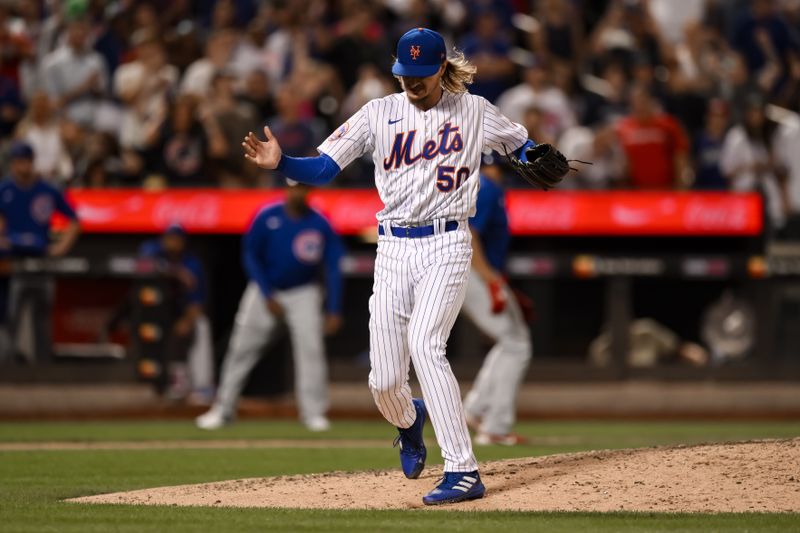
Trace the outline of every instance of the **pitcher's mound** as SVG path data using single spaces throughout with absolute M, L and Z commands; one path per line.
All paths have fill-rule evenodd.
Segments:
M 590 452 L 491 462 L 482 464 L 481 473 L 487 492 L 485 499 L 442 507 L 453 510 L 602 511 L 715 512 L 800 512 L 800 439 L 680 447 Z M 212 483 L 166 487 L 77 498 L 73 502 L 196 506 L 267 507 L 346 509 L 406 509 L 423 507 L 420 498 L 436 484 L 440 466 L 428 468 L 419 480 L 406 480 L 398 470 L 348 473 L 344 472 L 248 479 Z

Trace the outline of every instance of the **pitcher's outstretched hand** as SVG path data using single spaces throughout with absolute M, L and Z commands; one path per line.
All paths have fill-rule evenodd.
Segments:
M 278 166 L 282 153 L 280 146 L 268 127 L 264 126 L 264 132 L 266 140 L 262 142 L 253 132 L 249 132 L 242 143 L 245 153 L 244 155 L 246 159 L 265 169 L 274 169 Z

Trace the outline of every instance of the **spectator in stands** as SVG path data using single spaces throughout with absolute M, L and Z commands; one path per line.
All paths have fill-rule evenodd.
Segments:
M 207 96 L 210 91 L 213 78 L 217 72 L 227 68 L 232 56 L 238 40 L 236 33 L 232 30 L 226 29 L 212 34 L 207 41 L 204 56 L 191 63 L 184 74 L 181 81 L 180 90 L 181 94 L 192 94 L 199 98 Z
M 202 121 L 197 117 L 195 98 L 184 94 L 172 106 L 169 118 L 158 128 L 150 132 L 150 166 L 162 174 L 170 187 L 211 186 L 216 184 L 216 178 L 207 165 L 209 157 L 223 158 L 227 152 L 227 145 L 213 117 L 208 113 Z
M 800 111 L 798 104 L 800 101 L 800 55 L 796 54 L 792 54 L 788 59 L 788 68 L 787 79 L 779 91 L 775 98 L 775 104 Z
M 255 170 L 252 165 L 244 166 L 244 161 L 237 149 L 241 140 L 251 131 L 257 131 L 259 127 L 257 110 L 248 103 L 237 99 L 234 86 L 236 80 L 232 72 L 225 69 L 216 73 L 212 82 L 212 89 L 207 99 L 201 102 L 200 112 L 206 122 L 213 128 L 218 128 L 220 139 L 220 149 L 213 157 L 219 183 L 225 187 L 238 187 L 251 185 Z M 222 148 L 222 142 L 224 142 L 224 155 Z
M 497 104 L 501 112 L 511 120 L 522 123 L 525 114 L 534 102 L 544 115 L 543 130 L 551 137 L 556 138 L 565 130 L 576 124 L 576 118 L 566 94 L 559 88 L 552 85 L 550 75 L 549 67 L 541 61 L 536 60 L 525 69 L 523 82 L 503 92 L 497 100 Z
M 158 35 L 163 32 L 164 24 L 169 21 L 162 19 L 164 7 L 151 0 L 139 0 L 129 9 L 128 16 L 131 20 L 132 26 L 129 31 L 132 34 L 143 31 L 148 34 L 153 35 Z M 176 4 L 181 2 L 162 2 L 162 4 Z
M 381 75 L 380 71 L 373 65 L 366 64 L 360 68 L 358 80 L 349 92 L 342 105 L 341 115 L 349 117 L 364 105 L 370 100 L 383 97 L 393 92 L 395 87 L 392 81 Z
M 501 31 L 501 23 L 497 16 L 492 10 L 485 8 L 476 13 L 473 31 L 465 36 L 460 47 L 466 56 L 477 68 L 474 82 L 470 87 L 470 92 L 484 97 L 493 102 L 512 84 L 514 72 L 514 65 L 511 60 L 509 54 L 511 43 L 505 33 Z M 515 120 L 512 116 L 508 116 L 510 120 Z
M 554 128 L 552 128 L 552 123 L 547 122 L 549 118 L 542 110 L 537 102 L 528 108 L 525 112 L 521 123 L 525 126 L 531 139 L 536 139 L 536 143 L 542 143 L 555 144 L 556 137 L 553 134 Z
M 591 76 L 585 76 L 583 80 L 584 100 L 583 112 L 581 116 L 581 123 L 588 125 L 602 124 L 615 121 L 627 115 L 629 111 L 628 103 L 626 98 L 629 81 L 622 63 L 618 61 L 608 61 L 602 66 L 599 77 Z
M 25 105 L 20 96 L 20 93 L 15 82 L 10 78 L 0 76 L 0 137 L 6 137 L 12 134 L 25 109 Z
M 308 120 L 303 120 L 301 113 L 301 103 L 291 85 L 286 85 L 278 92 L 277 103 L 278 114 L 270 123 L 270 128 L 286 154 L 293 157 L 316 155 L 316 148 L 321 140 L 319 134 Z
M 594 29 L 590 39 L 591 52 L 597 58 L 622 60 L 626 66 L 630 66 L 635 55 L 643 55 L 651 65 L 662 65 L 662 48 L 661 37 L 658 30 L 644 4 L 641 0 L 611 0 L 603 17 Z
M 41 78 L 45 92 L 52 98 L 57 109 L 63 110 L 70 119 L 84 126 L 93 126 L 97 121 L 96 113 L 108 90 L 109 83 L 107 67 L 102 57 L 88 46 L 88 36 L 89 26 L 85 19 L 77 19 L 70 22 L 67 29 L 66 45 L 56 49 L 43 59 Z
M 341 7 L 341 19 L 335 26 L 332 47 L 323 60 L 332 65 L 345 87 L 351 87 L 356 83 L 359 69 L 364 64 L 378 64 L 383 72 L 389 72 L 393 50 L 382 23 L 378 18 L 376 3 L 362 0 L 347 0 Z M 292 42 L 291 47 L 296 51 L 302 47 L 303 43 Z
M 0 137 L 7 137 L 12 133 L 24 110 L 24 104 L 21 97 L 21 91 L 24 62 L 34 56 L 33 44 L 23 33 L 11 30 L 8 7 L 0 5 Z
M 15 136 L 24 140 L 31 145 L 35 154 L 34 165 L 34 171 L 41 177 L 58 188 L 64 188 L 73 176 L 73 163 L 62 141 L 61 124 L 52 107 L 48 95 L 42 92 L 37 92 L 31 100 L 28 112 L 18 125 Z
M 689 163 L 689 142 L 680 124 L 671 116 L 661 111 L 648 88 L 637 84 L 631 91 L 631 114 L 619 122 L 615 128 L 625 154 L 628 180 L 634 188 L 643 190 L 666 189 L 688 186 L 692 179 Z
M 594 129 L 584 126 L 576 126 L 566 131 L 557 142 L 559 149 L 573 158 L 591 162 L 594 164 L 584 166 L 577 172 L 570 174 L 558 188 L 563 189 L 575 189 L 598 190 L 609 189 L 615 183 L 619 181 L 622 173 L 622 157 L 615 132 L 612 126 L 598 126 Z
M 787 215 L 786 225 L 784 229 L 784 236 L 793 240 L 800 241 L 800 114 L 786 111 L 781 118 L 776 133 L 773 149 L 773 156 L 777 164 L 785 170 L 786 177 L 783 191 L 785 199 Z M 799 104 L 796 109 L 800 110 L 800 94 L 795 102 Z
M 701 23 L 706 9 L 707 0 L 681 0 L 679 5 L 673 0 L 648 0 L 646 7 L 653 22 L 665 42 L 676 45 L 684 40 L 687 30 L 691 31 Z
M 752 94 L 746 104 L 744 120 L 732 127 L 725 137 L 720 158 L 720 167 L 730 184 L 730 188 L 735 191 L 759 191 L 764 197 L 766 210 L 773 228 L 781 228 L 785 222 L 785 206 L 779 181 L 780 177 L 785 177 L 785 169 L 776 163 L 773 152 L 777 123 L 767 118 L 765 110 L 766 103 L 762 94 Z
M 9 16 L 9 7 L 4 4 L 0 4 L 0 51 L 0 79 L 8 79 L 12 81 L 18 92 L 20 88 L 20 67 L 23 61 L 34 56 L 34 50 L 33 44 L 23 33 L 11 31 Z
M 10 248 L 12 258 L 39 257 L 59 257 L 68 253 L 78 236 L 80 229 L 76 214 L 59 191 L 38 177 L 34 169 L 34 152 L 30 145 L 17 141 L 10 149 L 10 176 L 0 184 L 0 213 L 5 231 L 5 238 Z M 28 276 L 21 274 L 12 277 L 10 288 L 10 302 L 12 334 L 16 348 L 30 361 L 48 360 L 51 355 L 50 319 L 52 307 L 53 281 L 47 276 Z M 67 217 L 68 223 L 60 238 L 54 242 L 50 241 L 51 217 L 56 211 Z
M 686 38 L 675 46 L 674 60 L 667 66 L 668 70 L 663 71 L 669 75 L 662 85 L 665 90 L 664 100 L 668 110 L 677 117 L 688 131 L 697 132 L 703 128 L 703 120 L 710 95 L 719 94 L 719 79 L 726 77 L 728 67 L 723 67 L 721 63 L 729 52 L 718 49 L 718 42 L 715 35 L 702 26 L 692 24 L 685 32 Z
M 272 4 L 265 4 L 262 8 L 262 19 L 269 30 L 263 45 L 265 57 L 265 66 L 272 85 L 277 86 L 285 80 L 292 63 L 291 59 L 296 48 L 294 44 L 302 38 L 298 29 L 303 24 L 288 2 L 277 2 Z M 327 63 L 333 63 L 335 59 L 333 52 L 335 41 L 333 33 L 335 29 L 326 24 L 317 29 L 315 33 L 315 44 L 319 53 Z M 323 34 L 322 39 L 316 34 Z
M 148 122 L 162 123 L 167 113 L 168 98 L 176 90 L 179 74 L 177 68 L 167 63 L 164 48 L 156 35 L 150 34 L 145 30 L 140 30 L 131 37 L 135 48 L 136 60 L 120 66 L 114 75 L 114 93 L 125 106 L 119 132 L 119 142 L 124 149 L 143 150 L 147 144 L 146 134 L 151 127 Z
M 74 186 L 97 188 L 116 186 L 124 186 L 131 187 L 140 185 L 145 163 L 144 159 L 136 152 L 121 150 L 115 136 L 107 132 L 91 132 L 83 137 L 83 148 L 75 162 L 75 177 Z
M 214 4 L 211 15 L 210 26 L 211 31 L 229 29 L 235 29 L 237 25 L 236 14 L 236 9 L 234 3 L 230 0 L 217 0 Z
M 450 20 L 454 17 L 460 24 L 466 11 L 460 2 L 431 2 L 424 0 L 412 0 L 405 2 L 386 2 L 386 6 L 394 15 L 390 28 L 389 42 L 396 42 L 410 27 L 442 28 L 445 23 L 443 19 Z
M 542 25 L 541 29 L 533 34 L 532 50 L 541 58 L 547 61 L 561 60 L 577 68 L 584 53 L 584 31 L 579 9 L 568 0 L 543 0 L 538 3 L 537 17 Z
M 275 115 L 276 111 L 269 78 L 265 70 L 261 69 L 254 69 L 246 76 L 243 91 L 239 94 L 239 98 L 253 106 L 257 113 L 257 122 L 260 124 L 266 123 L 268 119 Z
M 737 22 L 732 38 L 732 45 L 743 55 L 751 76 L 758 78 L 761 88 L 771 93 L 784 79 L 789 66 L 790 58 L 796 59 L 800 53 L 800 44 L 796 28 L 791 28 L 776 8 L 776 0 L 753 0 L 750 9 L 745 12 Z
M 245 85 L 248 78 L 253 71 L 264 71 L 266 64 L 266 55 L 263 48 L 266 37 L 265 31 L 255 22 L 249 25 L 246 32 L 241 33 L 233 52 L 229 64 L 224 67 L 235 75 L 237 81 L 236 85 L 239 90 Z
M 728 190 L 729 182 L 722 172 L 720 166 L 720 160 L 723 142 L 729 123 L 729 115 L 727 105 L 721 99 L 716 99 L 709 102 L 705 117 L 705 128 L 695 137 L 693 145 L 693 154 L 695 166 L 695 176 L 693 184 L 693 189 L 704 190 Z

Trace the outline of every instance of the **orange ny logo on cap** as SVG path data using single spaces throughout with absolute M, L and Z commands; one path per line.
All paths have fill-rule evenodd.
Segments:
M 419 45 L 412 45 L 410 48 L 410 53 L 413 60 L 417 59 L 421 52 L 420 47 Z

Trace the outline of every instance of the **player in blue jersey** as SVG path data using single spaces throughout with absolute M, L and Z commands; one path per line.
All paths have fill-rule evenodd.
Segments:
M 197 426 L 204 429 L 216 429 L 232 421 L 240 394 L 248 375 L 259 359 L 263 349 L 277 333 L 279 322 L 285 322 L 290 334 L 295 364 L 295 387 L 301 421 L 312 431 L 328 430 L 327 368 L 324 350 L 323 334 L 334 334 L 341 325 L 341 281 L 340 262 L 343 251 L 341 240 L 324 217 L 306 203 L 310 187 L 290 181 L 285 202 L 265 207 L 255 217 L 243 240 L 243 263 L 250 281 L 242 297 L 235 321 L 235 326 L 223 364 L 217 397 L 211 409 L 196 419 Z M 318 281 L 320 274 L 324 274 L 325 286 L 324 296 Z
M 75 243 L 80 231 L 77 215 L 66 201 L 62 193 L 36 175 L 33 166 L 34 152 L 30 145 L 18 141 L 10 149 L 10 175 L 0 185 L 0 216 L 4 230 L 0 242 L 12 259 L 31 257 L 59 257 L 65 255 Z M 52 305 L 53 283 L 48 276 L 13 276 L 10 283 L 9 298 L 10 320 L 13 339 L 17 349 L 29 360 L 40 360 L 49 359 L 51 352 L 50 318 Z M 68 224 L 58 240 L 51 242 L 51 218 L 56 211 L 68 218 Z M 24 341 L 19 337 L 21 320 L 26 313 L 30 316 L 33 330 L 29 341 Z
M 187 236 L 184 228 L 178 224 L 171 224 L 160 238 L 147 241 L 142 244 L 139 251 L 139 256 L 163 262 L 162 269 L 173 274 L 178 282 L 178 293 L 174 299 L 176 319 L 172 327 L 172 334 L 170 338 L 170 359 L 177 355 L 173 352 L 186 352 L 186 365 L 177 361 L 171 361 L 173 379 L 169 394 L 178 399 L 183 399 L 188 393 L 190 402 L 209 405 L 213 391 L 213 345 L 210 323 L 204 311 L 206 296 L 206 278 L 203 266 L 199 258 L 187 249 Z
M 465 398 L 464 405 L 468 423 L 477 431 L 476 444 L 499 444 L 512 445 L 522 443 L 523 439 L 511 432 L 515 419 L 515 406 L 518 387 L 524 376 L 531 356 L 532 346 L 527 322 L 519 304 L 506 283 L 504 277 L 510 235 L 505 203 L 505 192 L 501 186 L 502 172 L 491 156 L 485 156 L 480 178 L 480 183 L 475 216 L 468 220 L 473 236 L 472 270 L 467 286 L 463 311 L 481 330 L 495 342 L 475 380 L 473 388 Z

